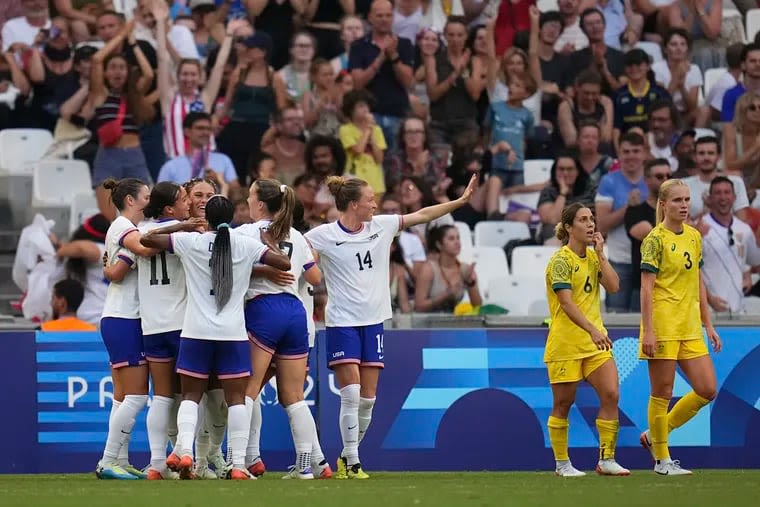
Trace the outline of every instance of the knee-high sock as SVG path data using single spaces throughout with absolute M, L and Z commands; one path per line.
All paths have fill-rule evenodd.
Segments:
M 250 425 L 247 408 L 244 404 L 229 406 L 228 413 L 229 439 L 228 444 L 231 449 L 233 467 L 241 469 L 245 467 L 245 459 L 246 447 Z
M 669 400 L 652 396 L 650 396 L 648 406 L 648 421 L 651 439 L 656 460 L 660 460 L 669 459 L 668 438 L 668 410 Z
M 361 443 L 371 422 L 373 408 L 377 397 L 367 398 L 360 397 L 358 413 L 359 428 L 359 434 L 358 438 L 359 444 Z
M 167 431 L 170 415 L 175 399 L 161 396 L 154 396 L 151 405 L 148 410 L 146 424 L 151 455 L 150 467 L 161 472 L 166 468 L 166 453 L 168 437 Z
M 250 466 L 260 459 L 260 437 L 262 424 L 261 395 L 260 393 L 256 399 L 246 398 L 251 400 L 250 407 L 251 413 L 249 430 L 246 450 L 245 461 L 246 466 Z
M 206 416 L 206 427 L 209 432 L 209 447 L 210 445 L 209 455 L 221 454 L 221 445 L 224 439 L 227 424 L 228 410 L 224 395 L 223 389 L 210 390 L 207 394 L 208 398 Z
M 289 419 L 292 435 L 297 455 L 296 464 L 296 468 L 299 472 L 310 468 L 311 464 L 311 454 L 313 443 L 313 437 L 316 431 L 312 415 L 305 401 L 301 400 L 286 407 L 286 411 Z
M 195 450 L 196 466 L 199 468 L 206 467 L 208 463 L 207 458 L 209 451 L 210 435 L 206 427 L 206 422 L 208 418 L 207 410 L 208 402 L 208 398 L 206 394 L 204 394 L 198 406 L 198 417 L 195 429 Z
M 600 447 L 599 458 L 600 460 L 609 459 L 614 459 L 615 455 L 616 446 L 619 427 L 619 420 L 610 420 L 596 419 L 596 425 L 599 436 Z
M 677 402 L 668 413 L 668 433 L 683 425 L 696 415 L 700 409 L 711 401 L 700 396 L 693 391 L 690 391 Z
M 321 464 L 325 462 L 325 457 L 320 444 L 318 431 L 314 422 L 314 431 L 312 437 L 312 447 L 311 451 L 312 461 L 312 467 L 316 472 L 316 467 Z
M 360 399 L 360 384 L 352 384 L 344 387 L 340 390 L 341 402 L 339 418 L 340 429 L 343 445 L 343 455 L 346 459 L 349 466 L 359 463 L 359 454 L 358 450 L 359 436 L 359 419 L 358 415 Z
M 177 415 L 182 399 L 181 394 L 175 394 L 173 399 L 173 403 L 171 407 L 169 416 L 167 430 L 168 438 L 172 446 L 172 450 L 176 445 L 176 441 L 178 432 L 177 425 Z
M 196 431 L 196 427 L 199 422 L 199 404 L 191 400 L 183 400 L 179 408 L 177 418 L 178 433 L 175 451 L 179 456 L 188 455 L 193 455 L 193 447 Z
M 119 453 L 126 438 L 130 435 L 134 425 L 136 417 L 146 404 L 148 395 L 126 395 L 123 402 L 118 406 L 109 419 L 109 428 L 107 440 L 102 461 L 104 463 L 118 463 Z
M 569 460 L 568 451 L 568 431 L 569 425 L 567 419 L 563 419 L 552 416 L 549 416 L 547 424 L 550 441 L 554 455 L 556 461 L 565 461 Z

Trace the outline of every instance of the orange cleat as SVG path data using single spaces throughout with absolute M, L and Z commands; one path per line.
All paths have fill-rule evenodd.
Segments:
M 149 469 L 147 473 L 147 480 L 163 480 L 163 477 L 159 471 L 154 469 Z
M 251 465 L 247 468 L 249 473 L 255 477 L 259 477 L 264 475 L 266 469 L 265 465 L 263 461 L 259 459 L 260 460 Z
M 241 469 L 231 468 L 226 477 L 230 480 L 249 480 L 252 478 L 247 471 Z
M 318 475 L 316 475 L 317 480 L 318 479 L 331 479 L 333 476 L 333 472 L 329 464 L 325 464 L 323 467 L 319 466 L 317 467 L 319 471 Z
M 180 458 L 173 452 L 166 458 L 166 464 L 168 468 L 172 471 L 177 472 L 179 471 Z

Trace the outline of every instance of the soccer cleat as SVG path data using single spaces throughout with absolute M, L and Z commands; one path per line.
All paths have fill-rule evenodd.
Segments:
M 226 478 L 229 480 L 247 480 L 256 479 L 256 477 L 250 474 L 247 470 L 238 468 L 231 468 L 227 473 Z
M 341 456 L 338 459 L 336 463 L 336 471 L 334 477 L 336 479 L 348 479 L 347 472 L 347 459 Z
M 221 453 L 217 453 L 208 457 L 209 462 L 214 466 L 214 470 L 215 474 L 218 479 L 224 479 L 226 476 L 228 471 L 228 467 L 224 457 Z
M 292 465 L 288 467 L 288 473 L 281 478 L 284 479 L 296 479 L 305 480 L 314 479 L 311 467 L 309 467 L 301 471 L 298 471 L 295 466 Z
M 649 451 L 654 461 L 656 461 L 656 457 L 655 457 L 653 445 L 650 437 L 650 433 L 648 429 L 640 434 L 640 443 L 643 448 Z
M 662 475 L 676 476 L 677 475 L 692 475 L 691 471 L 681 468 L 679 460 L 661 460 L 656 463 L 654 469 L 655 473 Z
M 586 473 L 582 471 L 578 470 L 568 461 L 563 464 L 556 467 L 555 471 L 555 475 L 562 477 L 581 477 L 586 475 Z
M 261 458 L 257 458 L 257 459 L 254 463 L 247 467 L 248 472 L 254 477 L 258 477 L 263 476 L 266 470 L 265 464 Z
M 599 460 L 596 469 L 597 474 L 605 476 L 627 476 L 632 473 L 627 469 L 618 464 L 614 459 L 605 459 L 603 460 Z
M 130 464 L 121 467 L 125 470 L 125 471 L 139 479 L 147 479 L 147 474 L 141 470 L 138 469 Z
M 202 480 L 214 480 L 218 479 L 218 475 L 207 466 L 201 465 L 195 467 L 194 471 L 195 479 Z
M 366 473 L 364 472 L 362 468 L 360 463 L 356 463 L 347 469 L 347 479 L 368 479 L 371 477 Z
M 322 462 L 324 463 L 319 464 L 315 467 L 312 468 L 316 473 L 315 477 L 318 479 L 329 479 L 333 477 L 333 472 L 329 464 L 326 460 Z
M 172 452 L 166 459 L 166 464 L 170 471 L 178 472 L 179 470 L 180 458 L 176 453 Z
M 99 479 L 106 480 L 138 480 L 138 478 L 125 470 L 117 464 L 112 463 L 110 464 L 101 464 L 99 463 L 96 469 L 96 475 Z
M 177 465 L 177 470 L 179 474 L 181 480 L 191 480 L 196 478 L 195 474 L 193 470 L 193 458 L 190 454 L 186 454 L 179 458 Z M 169 459 L 167 457 L 167 467 L 169 463 Z
M 179 480 L 179 474 L 168 469 L 168 468 L 162 471 L 150 468 L 147 471 L 147 480 Z

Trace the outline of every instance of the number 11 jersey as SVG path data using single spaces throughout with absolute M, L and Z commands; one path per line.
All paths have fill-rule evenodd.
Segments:
M 403 227 L 403 219 L 401 215 L 379 215 L 364 223 L 358 231 L 352 232 L 343 227 L 340 221 L 319 226 L 304 235 L 319 255 L 319 261 L 324 274 L 328 295 L 328 301 L 326 311 L 326 326 L 331 327 L 348 327 L 378 324 L 392 317 L 389 277 L 390 249 L 393 239 Z

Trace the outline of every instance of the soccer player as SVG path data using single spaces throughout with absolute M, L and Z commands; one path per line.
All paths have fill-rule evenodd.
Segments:
M 389 283 L 390 249 L 394 237 L 405 228 L 429 222 L 463 206 L 469 201 L 477 181 L 477 175 L 473 175 L 462 196 L 456 200 L 424 208 L 407 215 L 374 215 L 377 209 L 374 191 L 365 181 L 334 176 L 327 178 L 327 185 L 336 202 L 340 217 L 336 222 L 319 226 L 306 233 L 306 237 L 319 256 L 328 292 L 328 302 L 326 310 L 326 331 L 328 367 L 334 370 L 340 389 L 341 404 L 339 421 L 343 447 L 342 455 L 338 460 L 335 478 L 365 479 L 369 477 L 361 468 L 358 449 L 371 421 L 380 369 L 384 367 L 383 322 L 392 317 Z
M 229 225 L 234 215 L 234 204 L 224 196 L 216 195 L 206 202 L 205 211 L 209 230 L 203 233 L 179 232 L 168 234 L 158 228 L 145 234 L 140 241 L 145 245 L 176 254 L 180 259 L 185 272 L 188 299 L 182 330 L 176 370 L 180 373 L 183 399 L 179 409 L 177 423 L 179 432 L 175 449 L 167 459 L 167 466 L 178 469 L 182 478 L 190 478 L 193 474 L 193 446 L 198 418 L 198 404 L 207 388 L 209 376 L 215 373 L 221 382 L 228 408 L 229 444 L 232 449 L 232 468 L 226 476 L 234 480 L 251 478 L 244 465 L 246 443 L 249 429 L 249 417 L 245 405 L 245 394 L 251 370 L 250 353 L 243 311 L 244 297 L 248 288 L 254 262 L 261 262 L 283 270 L 290 269 L 290 260 L 262 234 L 261 238 L 267 243 L 230 231 Z M 195 224 L 188 220 L 185 230 L 194 230 Z
M 194 218 L 200 218 L 205 219 L 205 208 L 207 201 L 219 192 L 218 185 L 213 180 L 200 178 L 195 178 L 190 180 L 183 185 L 190 200 L 190 216 Z
M 128 443 L 136 417 L 146 404 L 148 396 L 148 372 L 144 355 L 137 288 L 137 275 L 134 271 L 136 255 L 149 256 L 157 252 L 140 244 L 140 236 L 136 225 L 144 219 L 143 211 L 149 200 L 150 191 L 145 183 L 138 179 L 128 178 L 117 181 L 109 179 L 102 185 L 111 192 L 111 199 L 121 214 L 110 225 L 106 235 L 106 264 L 103 275 L 110 281 L 100 323 L 101 334 L 109 356 L 114 389 L 107 441 L 102 458 L 96 469 L 96 475 L 103 479 L 127 479 L 146 478 L 144 474 L 130 465 L 128 461 Z
M 657 226 L 643 239 L 641 250 L 641 298 L 640 359 L 648 359 L 651 393 L 648 406 L 648 429 L 640 437 L 641 444 L 651 452 L 655 460 L 654 471 L 661 475 L 688 475 L 692 472 L 680 467 L 680 463 L 671 459 L 668 446 L 668 433 L 687 422 L 715 397 L 717 384 L 715 371 L 703 334 L 703 325 L 715 353 L 722 349 L 721 340 L 711 322 L 705 287 L 701 274 L 702 258 L 702 238 L 697 230 L 685 223 L 688 217 L 691 198 L 689 188 L 683 180 L 672 179 L 661 184 L 656 209 Z M 678 363 L 693 389 L 683 397 L 668 411 L 675 379 L 675 370 Z
M 578 202 L 563 208 L 560 222 L 556 227 L 556 236 L 564 245 L 552 257 L 547 265 L 545 277 L 551 320 L 544 356 L 553 395 L 552 411 L 547 423 L 549 436 L 556 462 L 555 474 L 564 477 L 576 477 L 587 475 L 573 466 L 568 455 L 568 415 L 575 400 L 578 384 L 585 379 L 594 388 L 600 400 L 600 407 L 596 421 L 600 442 L 600 451 L 596 471 L 601 475 L 629 475 L 630 471 L 619 465 L 614 459 L 619 425 L 618 413 L 619 385 L 616 366 L 611 353 L 612 345 L 601 319 L 600 284 L 609 292 L 614 293 L 619 289 L 620 279 L 603 252 L 604 240 L 602 234 L 595 231 L 595 221 L 590 209 Z
M 178 256 L 162 251 L 150 257 L 137 257 L 138 291 L 145 357 L 148 363 L 154 391 L 146 422 L 151 455 L 150 467 L 147 473 L 148 480 L 158 480 L 176 477 L 166 468 L 166 454 L 169 421 L 172 416 L 176 393 L 180 391 L 174 368 L 179 347 L 180 335 L 187 299 L 184 270 Z M 139 228 L 142 234 L 157 228 L 180 224 L 189 218 L 189 201 L 186 190 L 182 186 L 169 182 L 160 182 L 152 190 L 148 204 L 144 211 L 145 218 L 153 220 L 142 223 Z
M 299 296 L 298 281 L 301 277 L 313 285 L 321 282 L 321 272 L 314 259 L 311 249 L 301 234 L 292 227 L 296 199 L 293 189 L 273 179 L 259 179 L 251 185 L 248 201 L 251 217 L 256 222 L 238 227 L 240 233 L 257 237 L 266 229 L 276 245 L 290 257 L 292 282 L 285 286 L 277 284 L 264 277 L 253 277 L 248 293 L 245 313 L 248 336 L 252 343 L 251 355 L 254 372 L 249 383 L 246 404 L 252 407 L 267 379 L 267 373 L 274 359 L 278 397 L 288 416 L 296 450 L 296 465 L 285 478 L 312 479 L 316 476 L 331 476 L 332 472 L 323 455 L 312 456 L 312 446 L 316 438 L 316 427 L 310 410 L 304 399 L 303 388 L 309 351 L 308 319 L 303 302 Z M 249 472 L 255 473 L 254 462 L 260 456 L 246 455 Z M 257 428 L 253 428 L 255 438 L 258 434 Z

